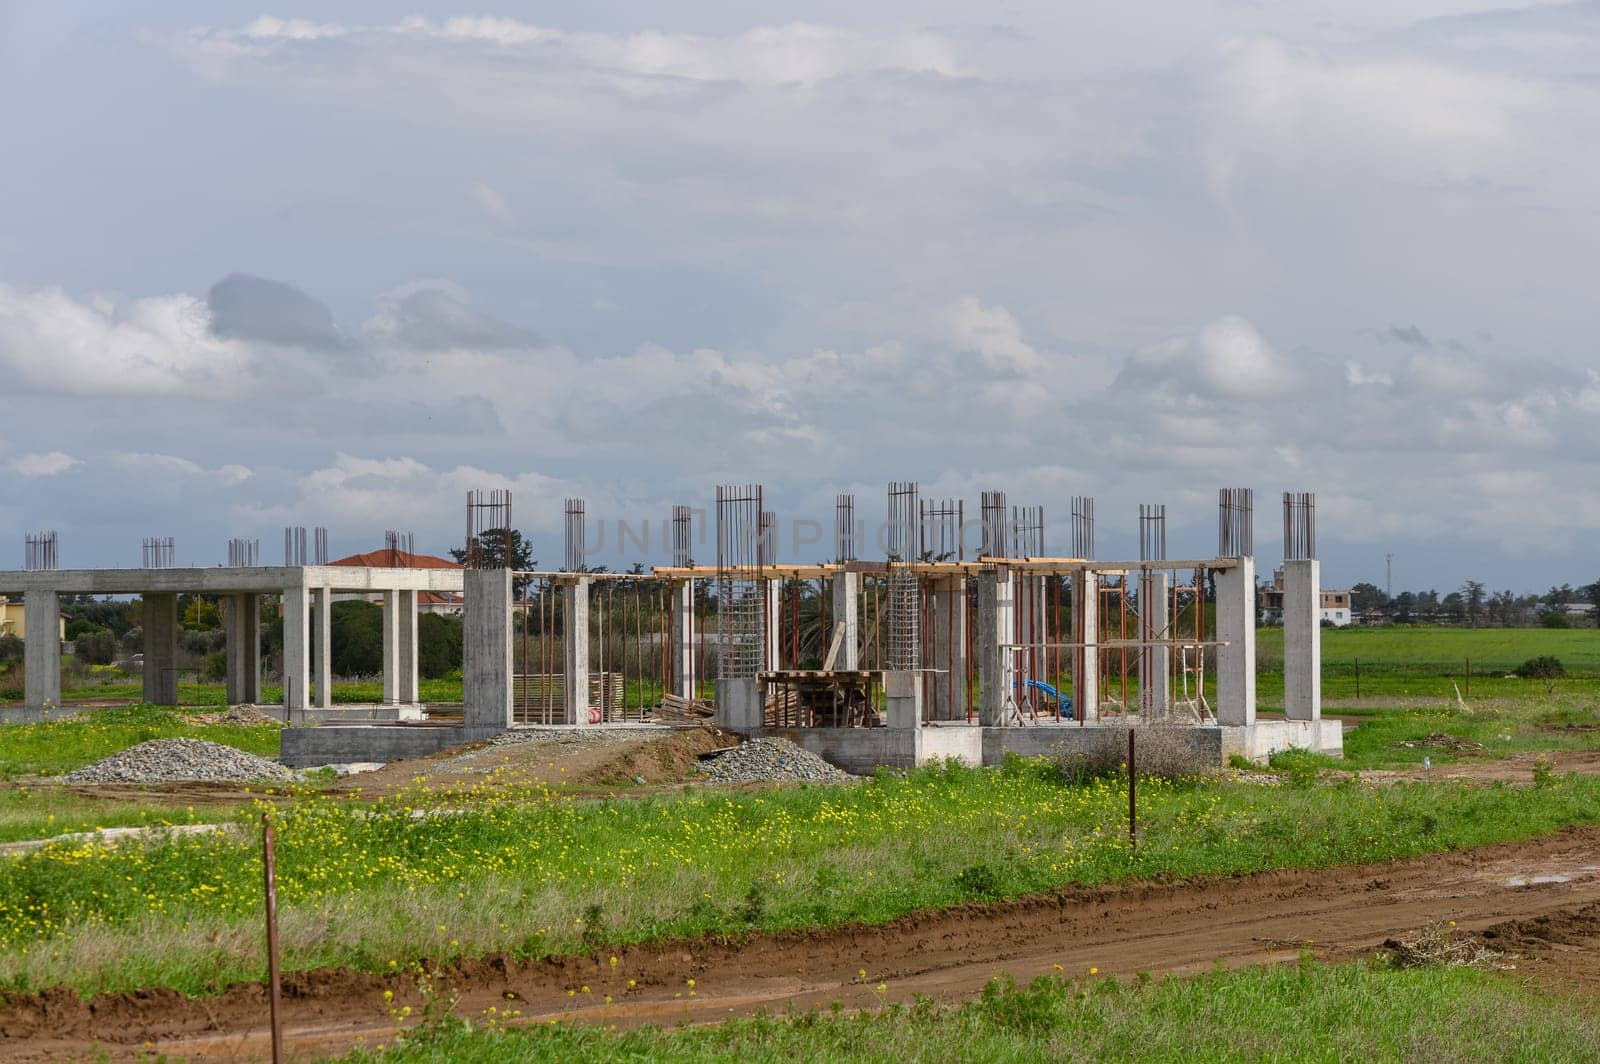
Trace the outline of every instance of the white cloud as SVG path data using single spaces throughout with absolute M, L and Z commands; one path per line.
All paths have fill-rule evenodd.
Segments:
M 1045 364 L 1044 356 L 1024 340 L 1021 327 L 1015 316 L 1007 308 L 998 305 L 986 306 L 975 296 L 965 296 L 956 302 L 948 312 L 951 339 L 958 349 L 977 353 L 989 369 L 1005 373 L 1030 374 L 1041 370 Z
M 308 20 L 296 18 L 285 19 L 270 15 L 261 15 L 241 30 L 241 36 L 256 40 L 277 40 L 310 41 L 340 37 L 349 32 L 344 26 L 331 23 L 315 23 Z
M 1251 398 L 1267 398 L 1281 395 L 1293 388 L 1295 381 L 1292 369 L 1250 322 L 1231 314 L 1207 324 L 1199 333 L 1197 344 L 1197 364 L 1202 378 L 1215 394 Z
M 26 291 L 0 283 L 0 367 L 22 386 L 37 391 L 82 395 L 164 395 L 227 394 L 243 389 L 252 366 L 251 352 L 244 344 L 212 336 L 206 303 L 189 295 L 149 296 L 120 305 L 100 295 L 85 301 L 75 300 L 58 287 Z
M 503 195 L 484 182 L 476 182 L 472 188 L 472 196 L 482 209 L 497 221 L 508 222 L 513 221 L 513 215 Z
M 27 453 L 19 455 L 9 460 L 8 464 L 19 475 L 30 478 L 53 477 L 82 464 L 80 460 L 59 451 L 52 451 L 47 453 Z

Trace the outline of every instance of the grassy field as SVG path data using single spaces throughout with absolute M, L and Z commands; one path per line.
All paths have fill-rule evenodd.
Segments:
M 279 727 L 270 725 L 206 724 L 190 720 L 182 714 L 145 705 L 126 708 L 97 710 L 81 718 L 69 717 L 44 723 L 7 725 L 0 729 L 0 779 L 13 779 L 22 775 L 60 775 L 150 739 L 181 737 L 199 738 L 235 747 L 272 759 L 279 755 Z
M 1141 788 L 1142 845 L 1131 853 L 1124 834 L 1125 784 L 1111 778 L 1069 785 L 1047 764 L 1015 761 L 1000 771 L 926 770 L 844 786 L 737 795 L 707 791 L 654 799 L 577 802 L 552 794 L 508 793 L 491 777 L 470 793 L 412 795 L 359 808 L 309 796 L 280 810 L 279 872 L 286 963 L 291 969 L 329 964 L 386 971 L 392 961 L 480 955 L 501 950 L 529 956 L 754 928 L 775 930 L 887 921 L 910 911 L 1133 878 L 1241 873 L 1279 867 L 1321 867 L 1533 837 L 1568 825 L 1600 822 L 1600 779 L 1572 776 L 1535 788 L 1441 784 L 1271 788 L 1248 784 L 1151 782 Z M 22 989 L 66 983 L 89 991 L 164 985 L 195 992 L 259 974 L 259 844 L 251 830 L 175 840 L 150 847 L 54 846 L 0 865 L 0 985 Z
M 1126 982 L 1088 977 L 1046 977 L 1022 988 L 997 979 L 979 999 L 959 1006 L 941 1006 L 925 1000 L 853 1014 L 818 1012 L 667 1030 L 548 1024 L 517 1028 L 484 1016 L 474 1025 L 454 1021 L 403 1035 L 395 1045 L 352 1054 L 345 1064 L 404 1062 L 675 1062 L 909 1061 L 1380 1061 L 1572 1062 L 1600 1060 L 1600 1021 L 1593 1012 L 1480 971 L 1460 968 L 1393 970 L 1375 961 L 1328 967 L 1304 960 L 1299 966 L 1261 967 L 1191 978 Z

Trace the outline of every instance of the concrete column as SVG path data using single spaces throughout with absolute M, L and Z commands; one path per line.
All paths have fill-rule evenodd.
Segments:
M 1216 580 L 1216 638 L 1228 644 L 1217 648 L 1217 703 L 1213 710 L 1219 723 L 1230 726 L 1253 725 L 1256 719 L 1256 656 L 1255 651 L 1256 617 L 1255 567 L 1253 557 L 1242 557 L 1236 567 L 1220 571 Z
M 479 738 L 505 730 L 512 722 L 514 669 L 512 615 L 514 601 L 511 571 L 505 569 L 469 570 L 464 573 L 463 634 L 464 638 L 464 725 L 470 739 Z
M 931 583 L 932 614 L 932 645 L 929 665 L 936 670 L 931 676 L 931 703 L 924 708 L 930 720 L 961 719 L 966 711 L 968 647 L 967 643 L 966 580 L 963 576 L 942 577 Z
M 400 668 L 399 664 L 400 642 L 400 613 L 399 592 L 395 590 L 384 590 L 382 600 L 382 688 L 384 704 L 394 705 L 400 700 Z
M 671 597 L 673 613 L 673 648 L 672 669 L 675 695 L 691 700 L 696 697 L 696 686 L 698 678 L 695 674 L 696 663 L 694 651 L 695 625 L 694 602 L 694 585 L 692 580 L 675 581 L 672 586 Z
M 1320 563 L 1316 560 L 1286 561 L 1284 562 L 1285 580 L 1283 597 L 1285 718 L 1297 720 L 1321 720 L 1320 661 Z
M 1169 671 L 1171 647 L 1163 645 L 1141 647 L 1139 663 L 1139 713 L 1144 722 L 1166 719 L 1170 708 Z M 1138 604 L 1141 638 L 1147 640 L 1170 640 L 1169 624 L 1168 575 L 1165 571 L 1145 570 L 1140 573 Z
M 314 670 L 316 694 L 314 703 L 318 708 L 331 709 L 333 705 L 332 695 L 331 642 L 331 614 L 332 594 L 328 587 L 314 589 L 314 633 L 315 643 Z
M 768 670 L 778 669 L 783 659 L 781 637 L 782 630 L 783 584 L 782 580 L 765 580 L 762 592 L 765 611 L 764 626 L 765 641 L 762 668 Z
M 974 653 L 978 687 L 979 724 L 992 727 L 1006 724 L 1008 696 L 1015 702 L 1011 688 L 1014 678 L 1014 652 L 1002 648 L 1013 641 L 1013 598 L 1015 582 L 1009 571 L 989 570 L 977 575 L 977 617 Z
M 310 616 L 311 594 L 307 588 L 284 588 L 282 599 L 284 641 L 283 654 L 284 705 L 289 712 L 302 711 L 310 704 L 309 689 L 311 684 L 310 645 Z
M 260 703 L 261 681 L 260 596 L 255 594 L 237 594 L 229 597 L 225 630 L 227 670 L 227 699 L 230 705 Z
M 562 587 L 565 627 L 564 651 L 565 657 L 565 674 L 563 687 L 564 709 L 564 724 L 589 724 L 590 719 L 589 630 L 590 578 L 579 577 Z
M 53 591 L 26 591 L 23 596 L 24 620 L 24 642 L 25 700 L 28 708 L 38 710 L 47 706 L 59 708 L 61 701 L 61 656 L 59 594 Z
M 841 622 L 846 626 L 840 652 L 834 664 L 834 669 L 842 671 L 855 671 L 861 668 L 861 647 L 859 603 L 861 574 L 853 572 L 836 572 L 830 582 L 830 622 L 835 626 Z M 824 655 L 831 644 L 834 632 L 830 631 L 824 635 Z
M 884 687 L 886 706 L 886 726 L 891 729 L 919 729 L 923 720 L 922 686 L 919 674 L 912 671 L 892 671 L 884 673 Z
M 720 678 L 715 680 L 714 705 L 715 709 L 714 722 L 717 727 L 749 738 L 761 734 L 765 721 L 761 682 L 756 677 Z
M 1072 587 L 1072 600 L 1074 641 L 1084 645 L 1074 651 L 1073 690 L 1074 714 L 1078 720 L 1096 719 L 1098 713 L 1099 673 L 1097 640 L 1099 636 L 1098 613 L 1099 598 L 1098 575 L 1092 572 L 1082 572 L 1074 575 Z
M 176 706 L 178 701 L 177 678 L 177 640 L 178 630 L 177 595 L 172 593 L 148 593 L 143 595 L 141 611 L 144 645 L 143 674 L 143 699 L 151 705 Z
M 398 596 L 398 632 L 399 640 L 397 656 L 398 672 L 398 701 L 403 704 L 413 705 L 419 702 L 418 627 L 417 591 L 413 590 L 401 590 Z

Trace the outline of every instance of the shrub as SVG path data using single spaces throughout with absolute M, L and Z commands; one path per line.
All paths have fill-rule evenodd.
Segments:
M 1564 612 L 1557 610 L 1551 610 L 1543 614 L 1540 625 L 1547 629 L 1566 629 L 1571 627 L 1569 620 Z
M 15 662 L 23 660 L 24 654 L 24 644 L 21 638 L 13 634 L 0 635 L 0 669 Z
M 108 665 L 115 659 L 117 652 L 117 642 L 113 633 L 106 629 L 96 629 L 80 635 L 74 642 L 74 653 L 79 660 L 90 665 Z
M 1547 694 L 1553 692 L 1556 680 L 1566 677 L 1567 673 L 1561 661 L 1556 657 L 1549 655 L 1543 655 L 1527 660 L 1517 667 L 1514 674 L 1525 679 L 1537 679 L 1545 682 Z

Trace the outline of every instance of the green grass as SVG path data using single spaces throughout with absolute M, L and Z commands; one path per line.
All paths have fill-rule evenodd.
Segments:
M 64 701 L 107 700 L 124 699 L 136 704 L 144 696 L 140 681 L 103 682 L 67 687 L 63 692 Z M 181 706 L 222 708 L 226 705 L 226 686 L 218 683 L 181 682 L 178 697 Z M 383 701 L 382 682 L 340 682 L 333 685 L 334 704 L 374 703 Z M 419 696 L 423 702 L 440 703 L 460 703 L 462 699 L 462 680 L 439 679 L 419 681 Z M 282 704 L 283 690 L 281 685 L 264 684 L 262 688 L 262 704 L 269 707 Z
M 1038 1061 L 1386 1061 L 1574 1062 L 1600 1059 L 1600 1020 L 1590 1011 L 1470 968 L 1391 970 L 1375 962 L 1325 966 L 1304 960 L 1300 965 L 1213 972 L 1193 979 L 1138 980 L 1044 977 L 1025 987 L 994 980 L 976 1001 L 947 1007 L 922 999 L 856 1013 L 814 1012 L 668 1030 L 551 1024 L 509 1028 L 482 1017 L 476 1026 L 448 1021 L 400 1036 L 386 1051 L 359 1051 L 346 1062 L 646 1062 L 664 1064 L 717 1061 L 765 1062 Z
M 13 779 L 25 775 L 60 775 L 150 739 L 184 737 L 205 739 L 274 759 L 279 754 L 279 728 L 269 725 L 195 724 L 180 713 L 149 706 L 96 710 L 84 716 L 34 724 L 0 725 L 0 779 Z
M 210 822 L 237 819 L 241 805 L 197 809 L 191 805 L 166 799 L 157 792 L 136 805 L 123 800 L 102 799 L 68 792 L 54 786 L 0 786 L 0 843 L 46 838 L 70 833 L 94 831 L 103 828 Z
M 1125 785 L 1112 779 L 1066 786 L 1044 764 L 1012 761 L 1002 771 L 924 770 L 843 787 L 586 802 L 546 795 L 506 795 L 490 777 L 475 794 L 418 794 L 357 809 L 326 799 L 306 799 L 280 811 L 279 870 L 286 965 L 293 969 L 335 964 L 383 972 L 391 961 L 480 955 L 503 950 L 525 957 L 579 951 L 596 942 L 611 944 L 887 921 L 912 911 L 1136 878 L 1237 874 L 1275 868 L 1312 868 L 1407 856 L 1521 838 L 1600 821 L 1600 778 L 1568 777 L 1538 788 L 1441 784 L 1266 788 L 1243 784 L 1150 782 L 1140 788 L 1141 845 L 1131 853 L 1124 833 Z M 180 839 L 148 847 L 56 847 L 0 865 L 0 986 L 30 988 L 66 983 L 91 991 L 166 985 L 194 993 L 259 974 L 260 846 L 252 832 Z M 428 804 L 448 807 L 436 816 L 413 815 Z

